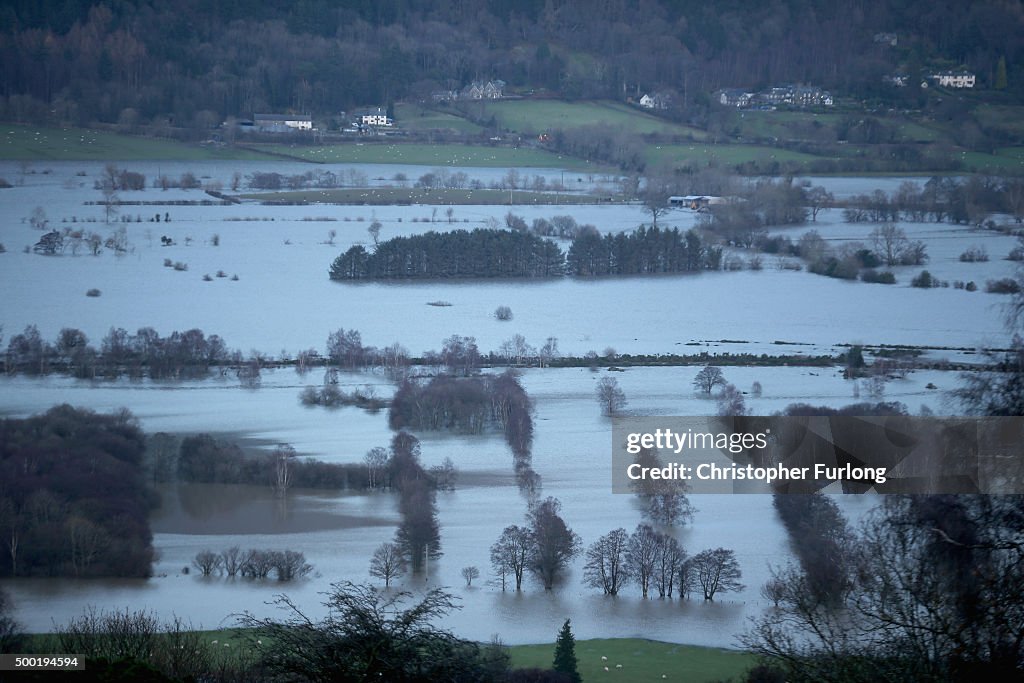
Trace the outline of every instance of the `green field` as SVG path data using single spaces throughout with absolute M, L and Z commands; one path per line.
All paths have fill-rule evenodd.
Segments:
M 996 174 L 1003 173 L 1024 174 L 1024 147 L 1004 147 L 996 150 L 994 154 L 989 154 L 981 152 L 962 152 L 960 156 L 968 170 L 983 173 L 992 173 Z
M 710 163 L 716 163 L 726 166 L 733 166 L 750 161 L 755 161 L 763 163 L 772 161 L 785 162 L 806 162 L 822 158 L 816 156 L 800 152 L 764 146 L 733 144 L 704 144 L 697 143 L 690 145 L 659 145 L 649 147 L 647 155 L 648 164 L 677 166 L 686 165 L 706 165 Z
M 609 197 L 600 198 L 589 194 L 542 192 L 523 190 L 474 189 L 430 189 L 386 187 L 382 188 L 351 188 L 289 191 L 240 195 L 242 199 L 291 204 L 387 205 L 407 205 L 412 204 L 441 206 L 456 205 L 543 205 L 608 203 Z
M 448 130 L 463 134 L 477 134 L 483 131 L 482 127 L 464 118 L 451 114 L 413 104 L 397 104 L 395 108 L 396 126 L 401 129 L 414 131 L 435 130 Z
M 702 140 L 706 138 L 706 133 L 698 129 L 670 122 L 649 114 L 638 108 L 617 102 L 603 101 L 571 102 L 556 100 L 502 100 L 483 104 L 483 116 L 488 117 L 493 116 L 500 127 L 519 133 L 533 135 L 556 129 L 570 129 L 588 125 L 601 124 L 618 127 L 639 134 L 657 133 L 668 135 L 689 136 Z
M 13 160 L 131 161 L 144 160 L 198 160 L 213 159 L 236 160 L 258 160 L 272 158 L 266 155 L 243 149 L 183 143 L 169 140 L 125 135 L 86 129 L 41 127 L 10 124 L 1 124 L 0 129 L 0 159 Z
M 685 681 L 689 683 L 699 683 L 715 681 L 740 680 L 745 672 L 757 662 L 749 652 L 673 644 L 639 639 L 578 640 L 575 647 L 579 671 L 585 683 L 615 680 L 632 683 L 671 681 Z M 528 667 L 551 668 L 553 659 L 554 644 L 510 646 L 513 667 Z
M 368 142 L 351 144 L 308 147 L 279 144 L 252 146 L 252 149 L 259 149 L 280 156 L 321 163 L 365 163 L 422 165 L 440 167 L 455 166 L 513 168 L 524 167 L 582 169 L 599 170 L 597 166 L 589 164 L 583 161 L 537 149 L 481 146 L 461 144 L 434 145 L 413 143 Z

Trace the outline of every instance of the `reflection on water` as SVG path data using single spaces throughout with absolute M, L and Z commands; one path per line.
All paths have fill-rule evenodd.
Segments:
M 286 534 L 363 526 L 393 526 L 390 516 L 383 518 L 359 512 L 346 512 L 345 499 L 363 498 L 336 492 L 295 492 L 283 498 L 277 497 L 269 486 L 180 483 L 162 485 L 157 489 L 161 496 L 161 506 L 152 517 L 151 522 L 154 533 L 207 534 Z M 378 497 L 388 497 L 385 493 Z

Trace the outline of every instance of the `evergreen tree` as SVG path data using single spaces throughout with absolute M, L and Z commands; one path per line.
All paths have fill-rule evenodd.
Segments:
M 575 639 L 570 628 L 570 619 L 566 619 L 557 637 L 553 665 L 553 670 L 565 674 L 572 683 L 581 683 L 582 680 L 577 668 L 577 659 L 575 653 Z

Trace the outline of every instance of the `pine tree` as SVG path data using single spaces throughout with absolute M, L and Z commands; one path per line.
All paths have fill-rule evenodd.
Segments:
M 567 619 L 560 631 L 556 643 L 553 666 L 554 671 L 566 674 L 572 683 L 581 683 L 582 680 L 577 668 L 577 659 L 575 653 L 575 639 L 570 628 L 570 619 Z
M 1005 56 L 1001 56 L 998 62 L 994 86 L 998 90 L 1005 90 L 1008 84 L 1007 75 L 1007 69 Z

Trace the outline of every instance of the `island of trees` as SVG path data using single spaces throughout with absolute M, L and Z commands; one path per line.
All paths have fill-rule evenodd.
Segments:
M 521 278 L 672 273 L 719 269 L 722 249 L 706 245 L 697 232 L 642 226 L 631 233 L 601 235 L 596 229 L 584 228 L 572 240 L 567 255 L 563 253 L 556 243 L 525 231 L 489 229 L 459 230 L 443 233 L 432 231 L 421 235 L 397 237 L 379 243 L 372 252 L 357 244 L 335 259 L 328 272 L 331 280 L 516 277 Z

